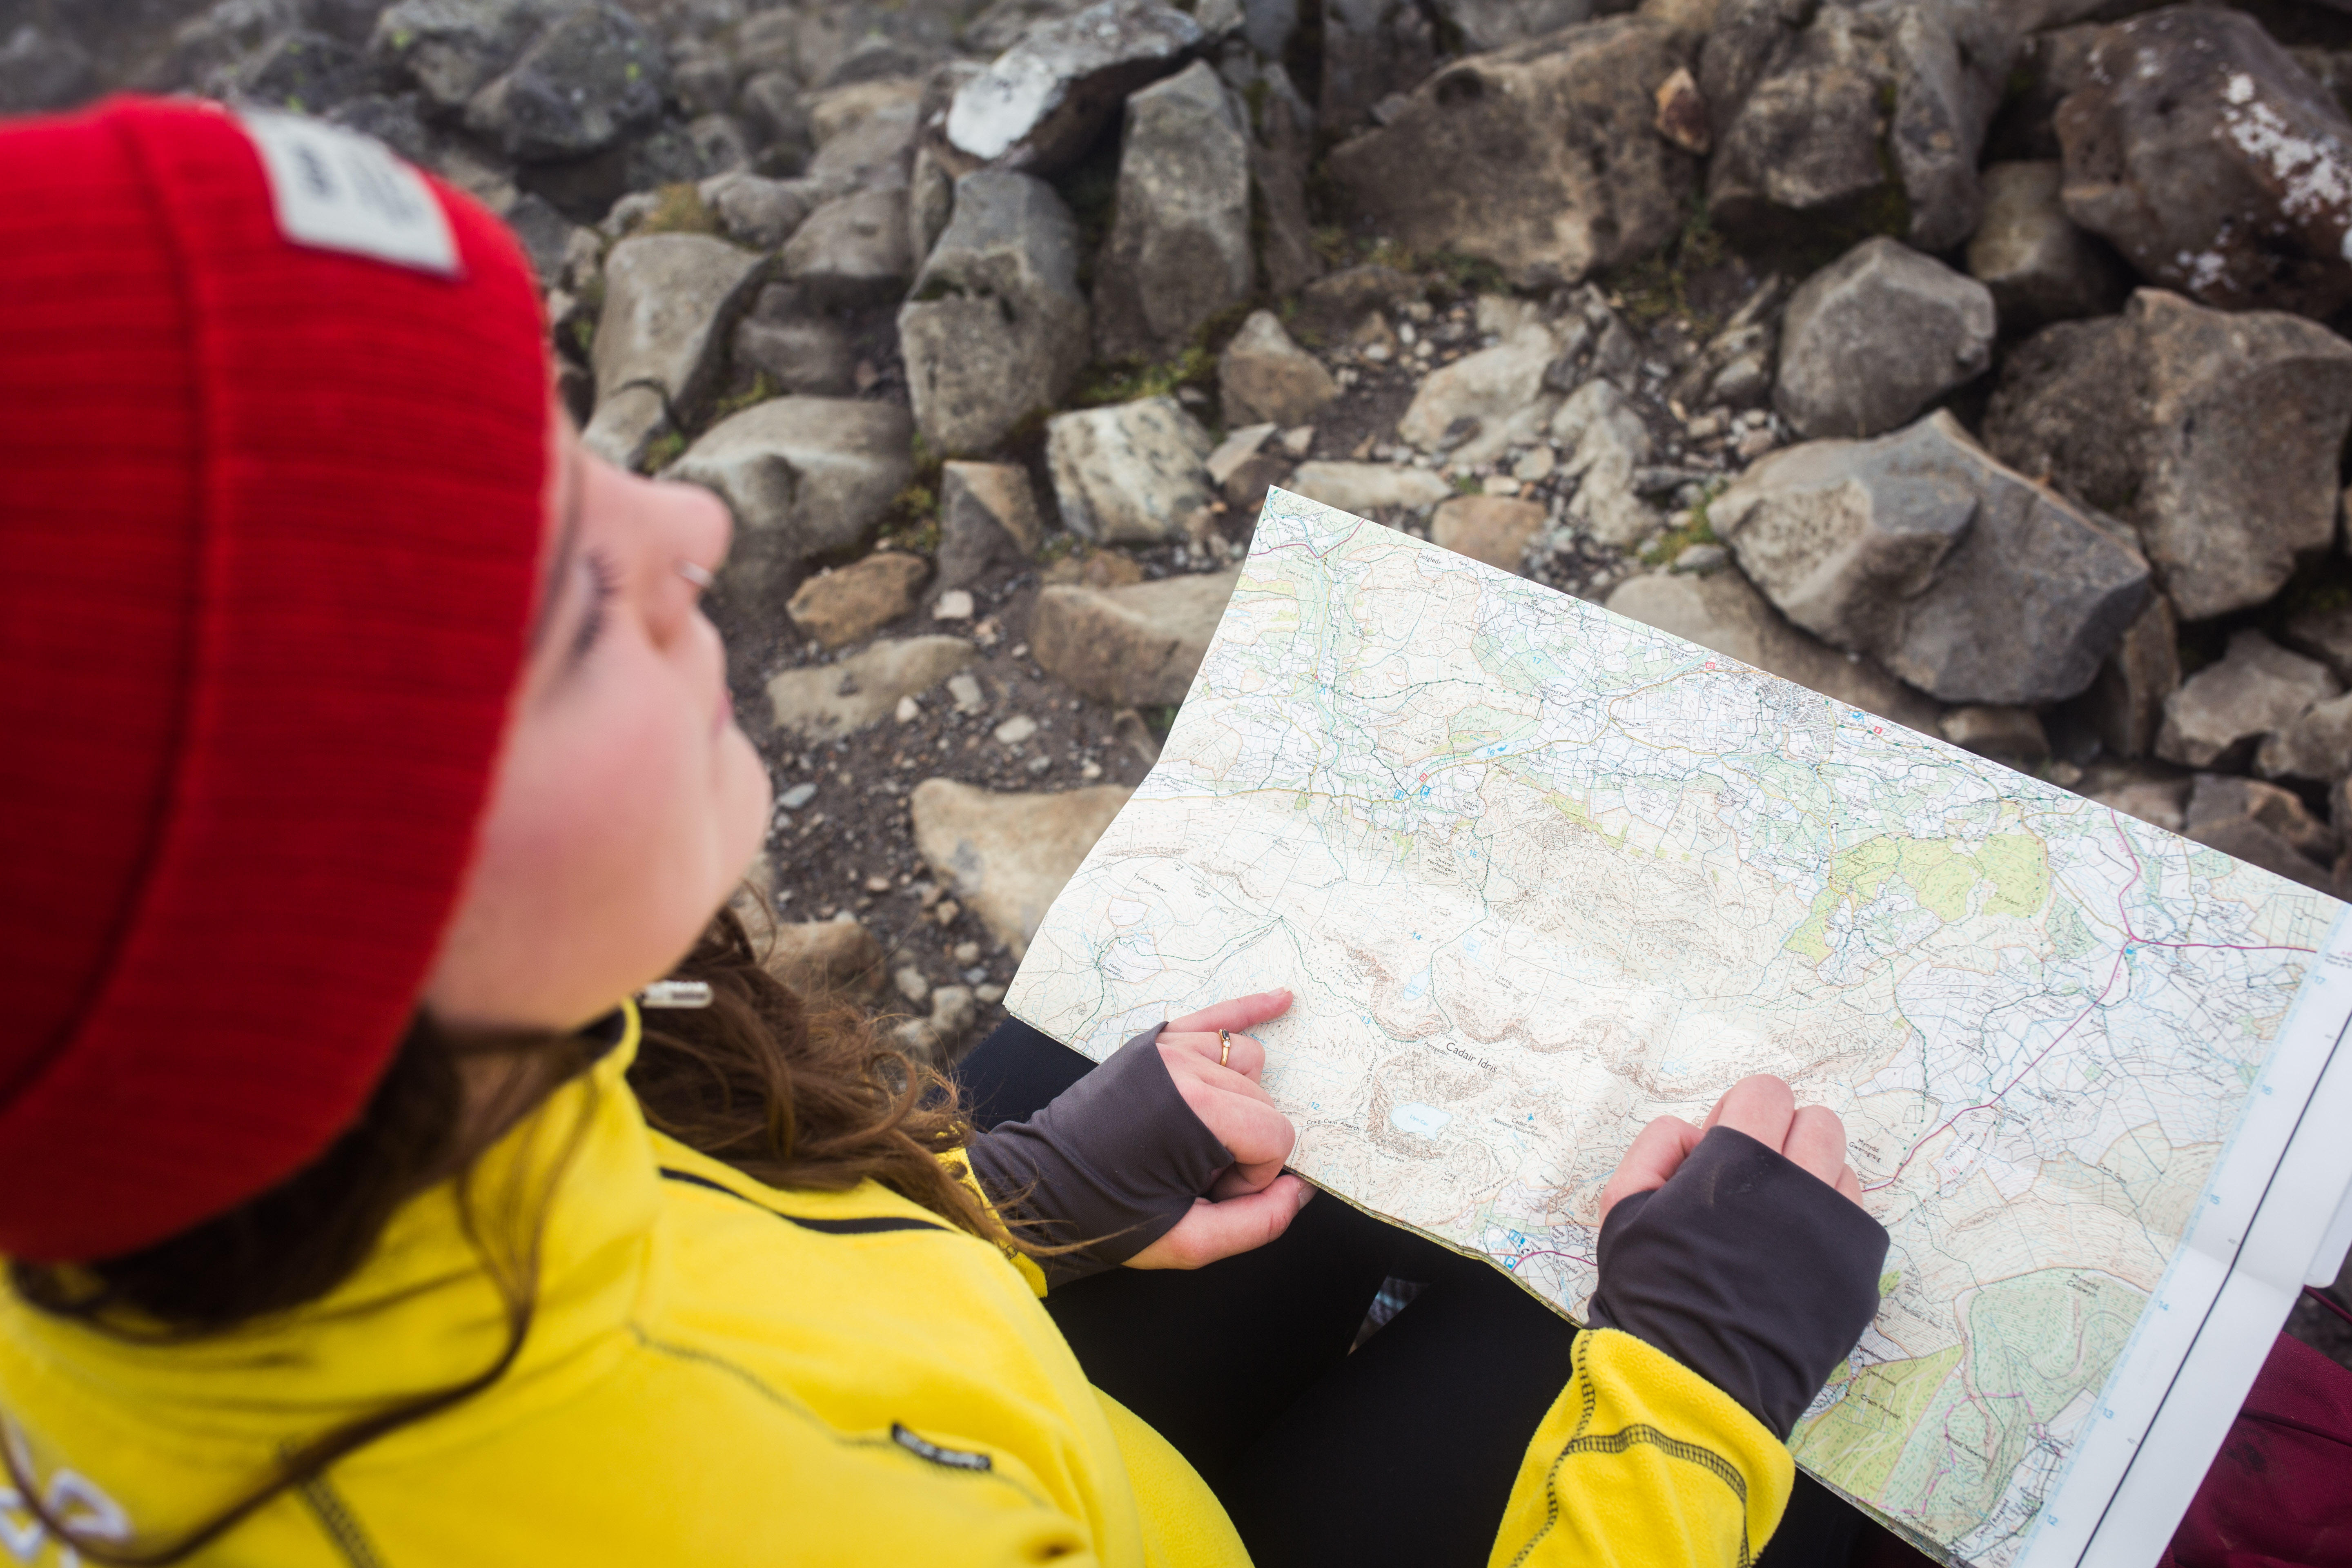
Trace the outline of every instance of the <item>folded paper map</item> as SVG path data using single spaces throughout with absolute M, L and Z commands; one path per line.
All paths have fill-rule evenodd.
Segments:
M 1267 1088 L 1299 1131 L 1292 1166 L 1322 1188 L 1494 1264 L 1571 1318 L 1593 1289 L 1598 1190 L 1642 1124 L 1662 1113 L 1696 1119 L 1739 1077 L 1773 1071 L 1843 1117 L 1869 1207 L 1894 1237 L 1877 1322 L 1800 1423 L 1790 1446 L 1804 1468 L 1945 1560 L 1988 1564 L 2154 1562 L 2330 1233 L 2352 1172 L 2352 1047 L 2331 1073 L 2352 1004 L 2352 926 L 2337 901 L 2082 797 L 1444 549 L 1277 489 L 1268 497 L 1244 570 L 1159 763 L 1050 909 L 1006 1001 L 1012 1014 L 1098 1059 L 1139 1028 L 1219 997 L 1288 986 L 1294 1007 L 1265 1029 Z

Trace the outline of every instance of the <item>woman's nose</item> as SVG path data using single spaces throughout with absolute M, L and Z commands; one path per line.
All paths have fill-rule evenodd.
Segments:
M 698 485 L 656 480 L 651 484 L 675 531 L 682 557 L 715 574 L 724 562 L 731 545 L 734 524 L 729 507 L 718 496 Z

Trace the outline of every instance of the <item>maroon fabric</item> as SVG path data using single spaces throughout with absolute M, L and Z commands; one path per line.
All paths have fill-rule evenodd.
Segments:
M 2301 1342 L 2282 1333 L 2161 1562 L 2161 1568 L 2325 1568 L 2352 1563 L 2352 1373 Z
M 521 658 L 537 577 L 549 401 L 541 317 L 530 270 L 503 226 L 467 199 L 437 186 L 464 267 L 455 279 L 282 238 L 258 155 L 236 121 L 208 106 L 121 100 L 79 117 L 21 121 L 0 131 L 0 990 L 11 1005 L 0 1043 L 0 1252 L 44 1261 L 108 1256 L 157 1240 L 275 1184 L 313 1157 L 358 1112 L 402 1031 L 464 874 Z
M 2282 1332 L 2158 1568 L 2345 1568 L 2352 1563 L 2352 1371 Z M 1934 1561 L 1874 1523 L 1853 1552 L 1849 1568 L 1936 1568 Z

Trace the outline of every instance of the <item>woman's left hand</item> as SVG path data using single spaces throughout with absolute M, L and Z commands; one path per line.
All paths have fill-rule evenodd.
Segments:
M 1234 1162 L 1176 1226 L 1127 1262 L 1127 1268 L 1192 1268 L 1262 1246 L 1280 1236 L 1315 1191 L 1297 1176 L 1280 1173 L 1296 1141 L 1295 1130 L 1260 1084 L 1265 1056 L 1263 1047 L 1244 1031 L 1286 1012 L 1293 997 L 1286 990 L 1227 1000 L 1169 1023 L 1156 1041 L 1165 1066 L 1188 1107 L 1233 1157 Z M 1218 1031 L 1230 1037 L 1229 1053 Z

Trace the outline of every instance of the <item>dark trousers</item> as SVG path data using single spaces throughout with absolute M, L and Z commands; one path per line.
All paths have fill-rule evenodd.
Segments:
M 1528 1440 L 1569 1377 L 1574 1328 L 1493 1268 L 1362 1214 L 1327 1192 L 1311 1202 L 1276 1243 L 1192 1272 L 1116 1269 L 1055 1290 L 1045 1303 L 1092 1382 L 1156 1428 L 1191 1462 L 1223 1501 L 1259 1568 L 1484 1565 Z M 1025 1118 L 1077 1080 L 1093 1064 L 1026 1026 L 1008 1022 L 968 1055 L 956 1069 L 981 1126 Z M 1801 1474 L 1786 1520 L 1759 1561 L 1762 1568 L 1844 1568 L 1865 1536 L 1885 1534 Z M 1385 1327 L 1350 1352 L 1382 1279 L 1392 1276 L 1424 1287 Z

